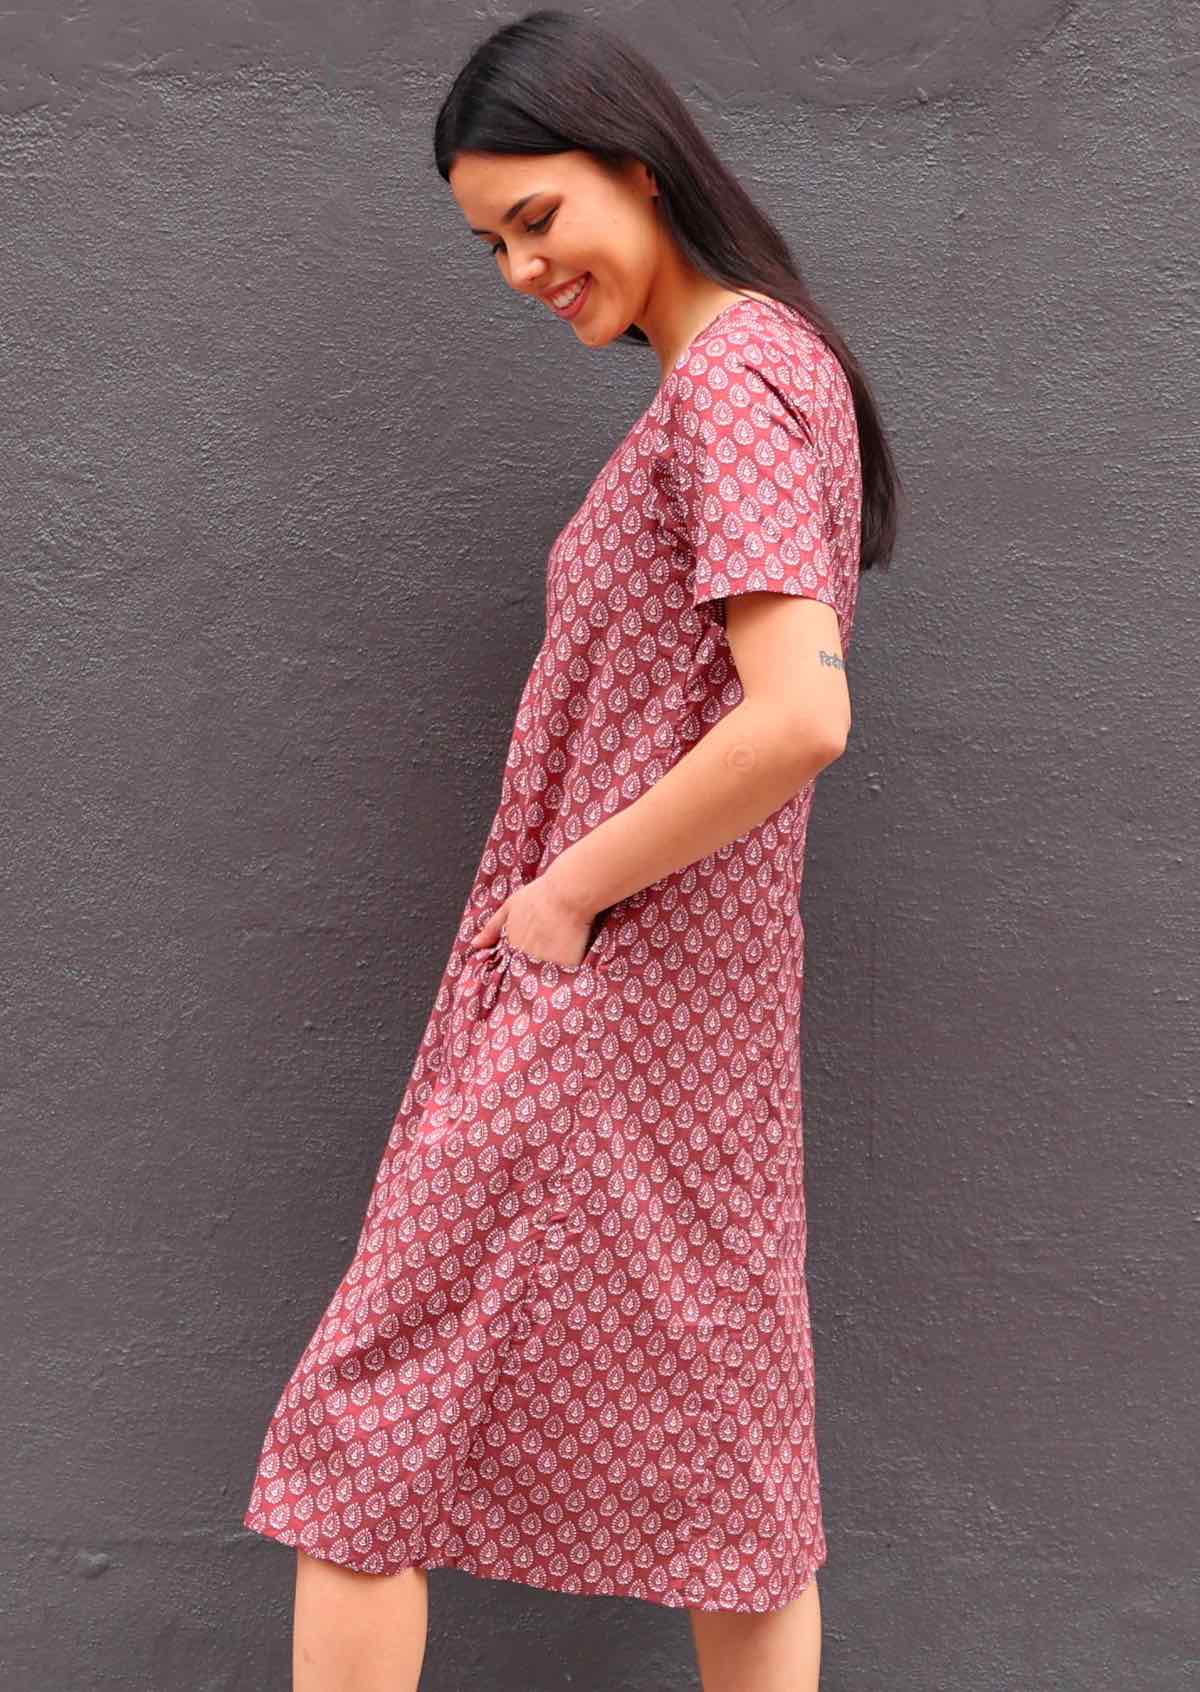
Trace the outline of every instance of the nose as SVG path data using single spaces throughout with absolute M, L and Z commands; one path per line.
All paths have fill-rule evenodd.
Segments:
M 544 279 L 546 268 L 545 261 L 531 254 L 527 259 L 514 261 L 510 267 L 510 275 L 513 286 L 524 292 L 539 292 Z

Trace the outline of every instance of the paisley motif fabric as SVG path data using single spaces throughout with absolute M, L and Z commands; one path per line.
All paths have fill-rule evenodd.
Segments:
M 814 598 L 833 606 L 847 651 L 857 592 L 862 480 L 852 396 L 840 363 L 793 308 L 747 296 L 725 308 L 687 346 L 553 543 L 547 565 L 544 636 L 519 702 L 492 825 L 380 1165 L 352 1259 L 280 1396 L 263 1440 L 243 1523 L 252 1531 L 367 1574 L 440 1566 L 577 1594 L 619 1595 L 703 1610 L 772 1611 L 793 1599 L 826 1559 L 816 1442 L 813 1356 L 807 1286 L 800 1059 L 805 936 L 799 905 L 813 782 L 746 834 L 600 913 L 584 961 L 571 969 L 531 956 L 506 938 L 482 952 L 467 943 L 487 915 L 569 846 L 648 789 L 743 696 L 725 635 L 723 599 L 757 589 Z

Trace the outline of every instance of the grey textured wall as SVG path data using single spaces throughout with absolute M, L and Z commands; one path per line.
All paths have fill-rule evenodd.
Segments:
M 4 1233 L 4 1688 L 237 1692 L 287 1686 L 293 1556 L 239 1527 L 258 1443 L 278 1391 L 344 1267 L 494 805 L 513 708 L 539 639 L 545 548 L 659 378 L 648 349 L 585 350 L 559 322 L 507 293 L 430 162 L 434 109 L 471 43 L 522 7 L 96 0 L 86 8 L 16 3 L 0 19 L 2 718 Z M 1177 0 L 788 5 L 606 6 L 667 72 L 792 245 L 877 386 L 910 501 L 894 571 L 864 579 L 851 675 L 856 723 L 848 754 L 821 779 L 809 849 L 806 1122 L 819 1433 L 831 1560 L 822 1575 L 826 1689 L 1184 1692 L 1200 1672 L 1194 1455 L 1197 1374 L 1195 313 L 1196 9 Z M 436 1572 L 425 1688 L 692 1688 L 687 1617 L 649 1604 L 562 1597 Z

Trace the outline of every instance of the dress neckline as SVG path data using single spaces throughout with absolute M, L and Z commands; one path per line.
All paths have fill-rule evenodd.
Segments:
M 731 313 L 747 306 L 787 310 L 783 303 L 775 300 L 768 301 L 748 294 L 727 303 L 696 333 L 677 357 L 648 404 L 630 426 L 593 479 L 592 487 L 606 474 L 614 460 L 621 456 L 660 406 L 668 385 L 672 383 L 701 342 L 715 331 Z
M 655 399 L 661 396 L 667 385 L 676 375 L 700 342 L 716 328 L 731 312 L 748 305 L 782 307 L 782 302 L 762 299 L 754 295 L 745 295 L 727 303 L 693 336 L 680 353 L 662 379 L 656 391 Z

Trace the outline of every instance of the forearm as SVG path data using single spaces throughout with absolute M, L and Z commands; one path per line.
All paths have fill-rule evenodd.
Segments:
M 709 731 L 641 797 L 612 816 L 558 856 L 544 875 L 566 907 L 588 917 L 716 850 L 760 823 L 839 755 L 839 751 L 757 702 L 744 699 Z

